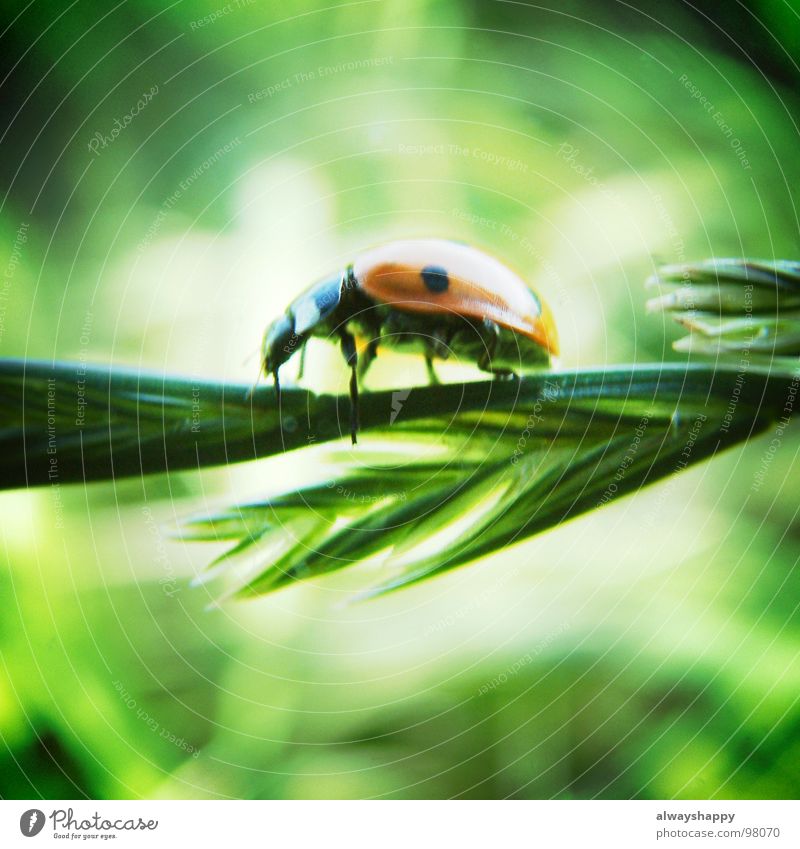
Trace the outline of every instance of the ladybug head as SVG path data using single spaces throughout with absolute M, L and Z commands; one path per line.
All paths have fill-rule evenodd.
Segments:
M 263 367 L 266 374 L 274 374 L 280 366 L 284 364 L 301 346 L 303 339 L 295 330 L 295 323 L 293 317 L 285 314 L 273 322 L 267 329 L 264 336 L 262 351 Z

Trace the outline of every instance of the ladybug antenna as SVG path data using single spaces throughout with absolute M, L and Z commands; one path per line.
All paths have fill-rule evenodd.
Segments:
M 242 366 L 246 366 L 252 361 L 253 357 L 257 356 L 260 352 L 260 348 L 257 347 L 250 352 L 244 359 L 241 364 Z
M 247 392 L 245 396 L 245 401 L 249 402 L 252 398 L 260 380 L 262 371 L 262 367 L 260 364 L 259 369 L 254 382 L 251 387 Z

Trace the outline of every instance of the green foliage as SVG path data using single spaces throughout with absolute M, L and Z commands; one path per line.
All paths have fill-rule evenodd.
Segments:
M 490 383 L 482 410 L 468 403 L 446 406 L 454 387 L 413 390 L 416 404 L 386 428 L 367 418 L 368 436 L 353 453 L 340 450 L 317 464 L 326 476 L 300 486 L 289 476 L 271 498 L 183 522 L 182 538 L 237 542 L 213 563 L 203 582 L 216 579 L 247 597 L 269 592 L 306 578 L 315 578 L 371 558 L 384 562 L 374 594 L 405 586 L 489 554 L 601 506 L 719 452 L 769 425 L 786 399 L 788 380 L 757 373 L 745 383 L 736 371 L 659 367 L 541 374 L 504 386 Z M 421 422 L 414 419 L 421 407 L 428 412 Z M 735 394 L 738 400 L 734 416 L 729 405 Z M 465 385 L 458 392 L 474 396 Z
M 666 266 L 660 269 L 659 274 L 648 281 L 651 286 L 667 287 L 668 292 L 650 300 L 647 307 L 652 311 L 667 310 L 676 321 L 692 333 L 673 344 L 676 350 L 706 354 L 751 352 L 766 362 L 781 356 L 800 354 L 800 263 L 791 261 L 766 261 L 726 259 Z
M 382 558 L 385 564 L 377 593 L 401 587 L 489 554 L 674 473 L 752 435 L 778 418 L 787 393 L 789 378 L 763 371 L 744 378 L 735 370 L 660 366 L 528 375 L 522 380 L 428 387 L 364 395 L 361 414 L 362 438 L 356 450 L 305 448 L 296 461 L 322 471 L 305 484 L 289 473 L 270 475 L 280 481 L 270 498 L 183 522 L 183 539 L 234 541 L 235 545 L 215 561 L 203 581 L 216 578 L 247 596 L 258 595 L 371 558 Z M 1 447 L 4 486 L 113 477 L 281 454 L 297 446 L 323 443 L 342 434 L 335 412 L 348 403 L 294 389 L 284 391 L 279 411 L 273 389 L 262 388 L 249 400 L 246 387 L 103 369 L 82 369 L 78 379 L 74 364 L 4 363 L 2 373 L 5 402 Z M 69 418 L 76 406 L 63 398 L 79 393 L 83 403 L 80 424 Z

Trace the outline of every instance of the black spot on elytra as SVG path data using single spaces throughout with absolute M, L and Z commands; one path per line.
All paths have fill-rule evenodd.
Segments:
M 435 265 L 428 265 L 423 268 L 421 272 L 421 276 L 424 283 L 428 290 L 435 293 L 441 293 L 447 291 L 449 284 L 449 280 L 447 272 L 443 267 Z

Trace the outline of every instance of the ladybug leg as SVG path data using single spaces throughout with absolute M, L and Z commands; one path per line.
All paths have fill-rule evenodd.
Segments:
M 454 336 L 454 332 L 452 328 L 442 328 L 431 333 L 426 345 L 425 362 L 430 385 L 439 385 L 440 381 L 434 369 L 433 362 L 434 357 L 444 360 L 448 359 L 450 354 L 450 347 Z
M 352 444 L 356 444 L 357 440 L 357 433 L 359 424 L 358 407 L 358 378 L 357 374 L 358 360 L 358 355 L 354 338 L 347 330 L 342 329 L 339 334 L 341 339 L 341 349 L 347 363 L 351 370 L 350 386 L 351 416 L 351 436 Z
M 487 333 L 488 337 L 485 341 L 485 346 L 484 351 L 478 362 L 478 366 L 482 371 L 493 372 L 492 363 L 493 358 L 496 351 L 499 338 L 499 328 L 496 323 L 488 319 L 484 319 L 483 326 Z
M 375 338 L 371 339 L 366 348 L 358 365 L 358 375 L 359 379 L 363 379 L 371 364 L 377 356 L 377 352 L 379 344 L 379 338 Z
M 478 362 L 478 366 L 481 370 L 492 374 L 495 380 L 504 379 L 514 375 L 513 371 L 506 369 L 498 369 L 493 367 L 492 362 L 498 345 L 500 330 L 498 325 L 494 322 L 484 318 L 483 327 L 488 333 L 488 340 L 486 340 L 484 352 Z
M 281 387 L 279 377 L 278 369 L 276 368 L 272 373 L 274 386 L 275 390 L 276 400 L 276 404 L 280 418 L 281 412 Z
M 302 380 L 304 374 L 306 354 L 306 347 L 307 341 L 303 341 L 300 350 L 299 366 L 298 370 L 297 379 L 298 381 Z
M 425 363 L 430 385 L 439 385 L 440 381 L 434 369 L 432 357 L 429 355 L 425 355 Z
M 444 360 L 448 359 L 450 354 L 450 348 L 454 333 L 452 329 L 440 329 L 432 333 L 430 346 L 431 356 L 435 356 Z

